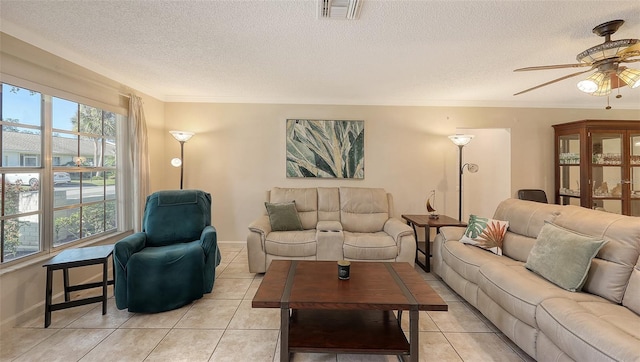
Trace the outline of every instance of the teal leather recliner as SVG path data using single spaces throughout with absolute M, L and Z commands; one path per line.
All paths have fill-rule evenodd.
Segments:
M 215 278 L 215 268 L 219 265 L 221 257 L 217 243 L 217 232 L 211 224 L 211 195 L 200 190 L 174 190 L 156 192 L 147 197 L 143 220 L 142 231 L 124 238 L 116 243 L 113 254 L 115 271 L 115 299 L 118 310 L 127 308 L 130 312 L 153 313 L 175 309 L 185 305 L 212 291 Z

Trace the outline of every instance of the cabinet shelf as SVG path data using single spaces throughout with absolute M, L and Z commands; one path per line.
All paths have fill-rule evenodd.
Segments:
M 620 200 L 623 198 L 620 196 L 606 196 L 596 195 L 592 195 L 593 200 L 594 199 L 607 200 Z

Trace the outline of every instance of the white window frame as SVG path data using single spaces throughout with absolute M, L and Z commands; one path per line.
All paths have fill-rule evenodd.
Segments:
M 130 167 L 128 163 L 130 158 L 125 156 L 124 152 L 128 152 L 126 128 L 127 113 L 123 114 L 121 109 L 116 110 L 110 109 L 99 102 L 92 102 L 83 97 L 77 96 L 63 92 L 57 93 L 50 88 L 27 81 L 21 82 L 11 78 L 10 82 L 3 80 L 0 84 L 6 84 L 41 93 L 42 133 L 41 139 L 42 143 L 40 159 L 43 162 L 38 162 L 37 156 L 28 156 L 36 158 L 37 167 L 20 167 L 20 172 L 37 172 L 41 174 L 40 181 L 39 204 L 40 226 L 40 250 L 35 253 L 9 261 L 0 262 L 0 270 L 9 267 L 15 267 L 23 263 L 28 263 L 47 254 L 72 246 L 98 242 L 102 239 L 111 237 L 130 228 L 131 222 L 126 220 L 126 210 L 132 207 L 132 198 L 127 196 L 128 190 L 132 189 L 130 180 L 122 176 Z M 62 98 L 106 111 L 114 112 L 123 116 L 123 122 L 117 126 L 119 130 L 116 135 L 116 143 L 118 147 L 118 161 L 116 169 L 117 180 L 116 187 L 116 229 L 93 235 L 60 245 L 54 247 L 53 178 L 54 168 L 61 167 L 53 164 L 51 141 L 52 134 L 52 97 Z M 0 167 L 1 172 L 13 172 L 7 167 Z

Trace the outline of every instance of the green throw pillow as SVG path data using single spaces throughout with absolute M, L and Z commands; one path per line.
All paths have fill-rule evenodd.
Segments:
M 272 231 L 281 231 L 304 230 L 295 205 L 295 201 L 282 203 L 271 203 L 265 202 L 265 206 L 269 217 Z
M 564 289 L 574 292 L 580 291 L 586 280 L 592 259 L 595 257 L 606 241 L 585 235 L 579 234 L 550 223 L 546 222 L 539 234 L 526 262 L 525 267 Z

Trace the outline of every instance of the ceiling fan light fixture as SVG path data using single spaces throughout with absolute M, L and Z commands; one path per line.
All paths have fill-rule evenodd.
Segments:
M 605 74 L 601 71 L 597 71 L 587 78 L 577 83 L 577 86 L 580 91 L 591 94 L 597 91 L 600 85 L 605 78 Z
M 611 79 L 610 75 L 606 75 L 603 80 L 599 83 L 597 90 L 592 93 L 591 94 L 591 95 L 596 96 L 603 96 L 608 95 L 612 92 L 611 85 Z
M 640 86 L 640 70 L 626 68 L 618 74 L 618 78 L 628 85 L 628 86 L 632 88 L 636 88 Z

